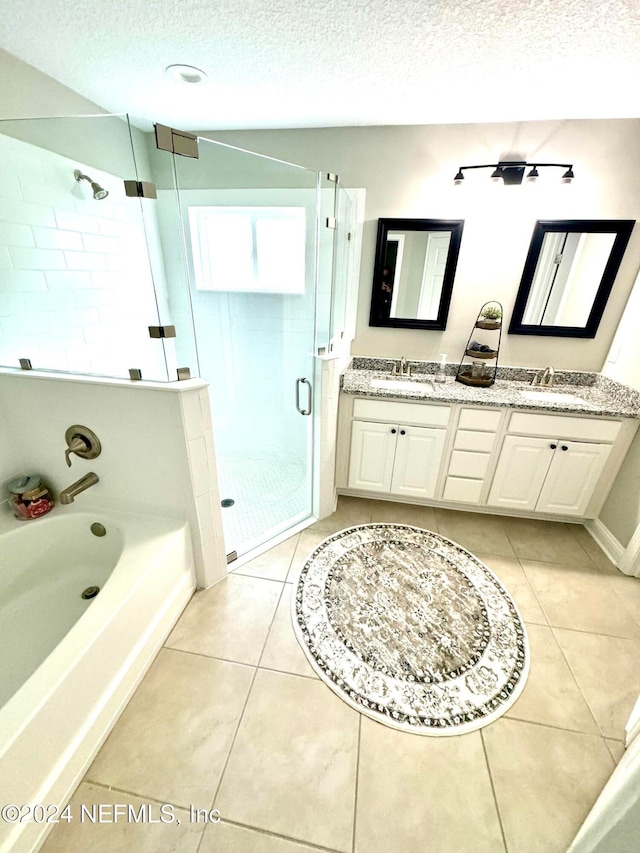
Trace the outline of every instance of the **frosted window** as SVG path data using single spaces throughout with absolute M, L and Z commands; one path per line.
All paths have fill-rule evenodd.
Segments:
M 277 293 L 304 293 L 305 281 L 305 257 L 306 215 L 303 207 L 230 207 L 190 206 L 188 210 L 196 288 L 200 290 Z

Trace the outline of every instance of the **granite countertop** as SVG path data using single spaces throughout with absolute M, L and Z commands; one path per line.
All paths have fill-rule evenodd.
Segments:
M 594 416 L 640 418 L 640 392 L 599 374 L 573 371 L 557 371 L 553 387 L 537 390 L 530 385 L 536 371 L 522 368 L 499 367 L 495 385 L 488 387 L 472 387 L 455 381 L 456 365 L 447 365 L 447 376 L 444 383 L 433 382 L 437 366 L 436 362 L 412 362 L 412 377 L 392 377 L 390 360 L 355 357 L 341 377 L 341 389 L 343 393 L 388 399 L 429 401 L 495 407 L 507 407 L 530 411 L 572 413 Z M 372 380 L 401 380 L 403 384 L 398 388 L 374 387 Z M 408 383 L 417 385 L 415 390 L 407 387 Z M 531 392 L 537 395 L 531 400 Z

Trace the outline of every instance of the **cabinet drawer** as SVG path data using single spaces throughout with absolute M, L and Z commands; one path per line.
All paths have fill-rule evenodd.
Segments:
M 482 480 L 477 480 L 458 477 L 448 476 L 446 480 L 443 496 L 443 500 L 449 500 L 458 502 L 475 503 L 479 502 L 481 492 L 483 483 Z
M 496 432 L 499 428 L 502 416 L 502 412 L 498 410 L 488 410 L 464 408 L 461 411 L 458 426 L 459 429 L 466 429 Z
M 451 407 L 430 404 L 398 402 L 384 400 L 355 398 L 353 409 L 353 417 L 357 419 L 378 420 L 394 423 L 413 424 L 424 426 L 447 426 L 450 417 Z
M 613 442 L 619 433 L 622 422 L 570 416 L 554 415 L 544 415 L 516 412 L 510 417 L 508 432 L 530 435 L 560 438 L 594 440 L 608 442 Z
M 455 436 L 454 449 L 461 450 L 487 452 L 491 451 L 493 447 L 496 435 L 491 432 L 478 432 L 458 429 Z
M 486 473 L 490 456 L 486 453 L 470 452 L 458 450 L 453 450 L 451 457 L 448 474 L 452 476 L 461 476 L 465 478 L 479 479 L 483 479 Z

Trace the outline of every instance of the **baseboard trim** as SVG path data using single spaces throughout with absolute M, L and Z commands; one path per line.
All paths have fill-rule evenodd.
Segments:
M 585 520 L 584 526 L 595 541 L 615 566 L 618 567 L 626 549 L 611 532 L 599 518 Z

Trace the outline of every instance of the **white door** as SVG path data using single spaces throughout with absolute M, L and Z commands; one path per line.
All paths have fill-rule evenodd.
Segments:
M 421 319 L 437 319 L 438 312 L 451 235 L 447 233 L 429 233 L 428 240 L 417 317 Z
M 400 425 L 391 485 L 391 492 L 394 494 L 426 498 L 434 497 L 445 442 L 446 430 L 433 428 L 415 427 Z
M 383 492 L 389 492 L 391 483 L 398 429 L 397 425 L 359 421 L 353 421 L 352 431 L 349 476 L 348 483 L 349 488 Z
M 538 512 L 556 513 L 583 516 L 598 480 L 611 450 L 611 444 L 597 444 L 560 440 L 556 450 L 539 498 L 535 508 Z
M 535 509 L 548 470 L 554 457 L 556 440 L 532 437 L 506 436 L 501 451 L 498 464 L 487 503 L 491 506 L 529 510 Z

